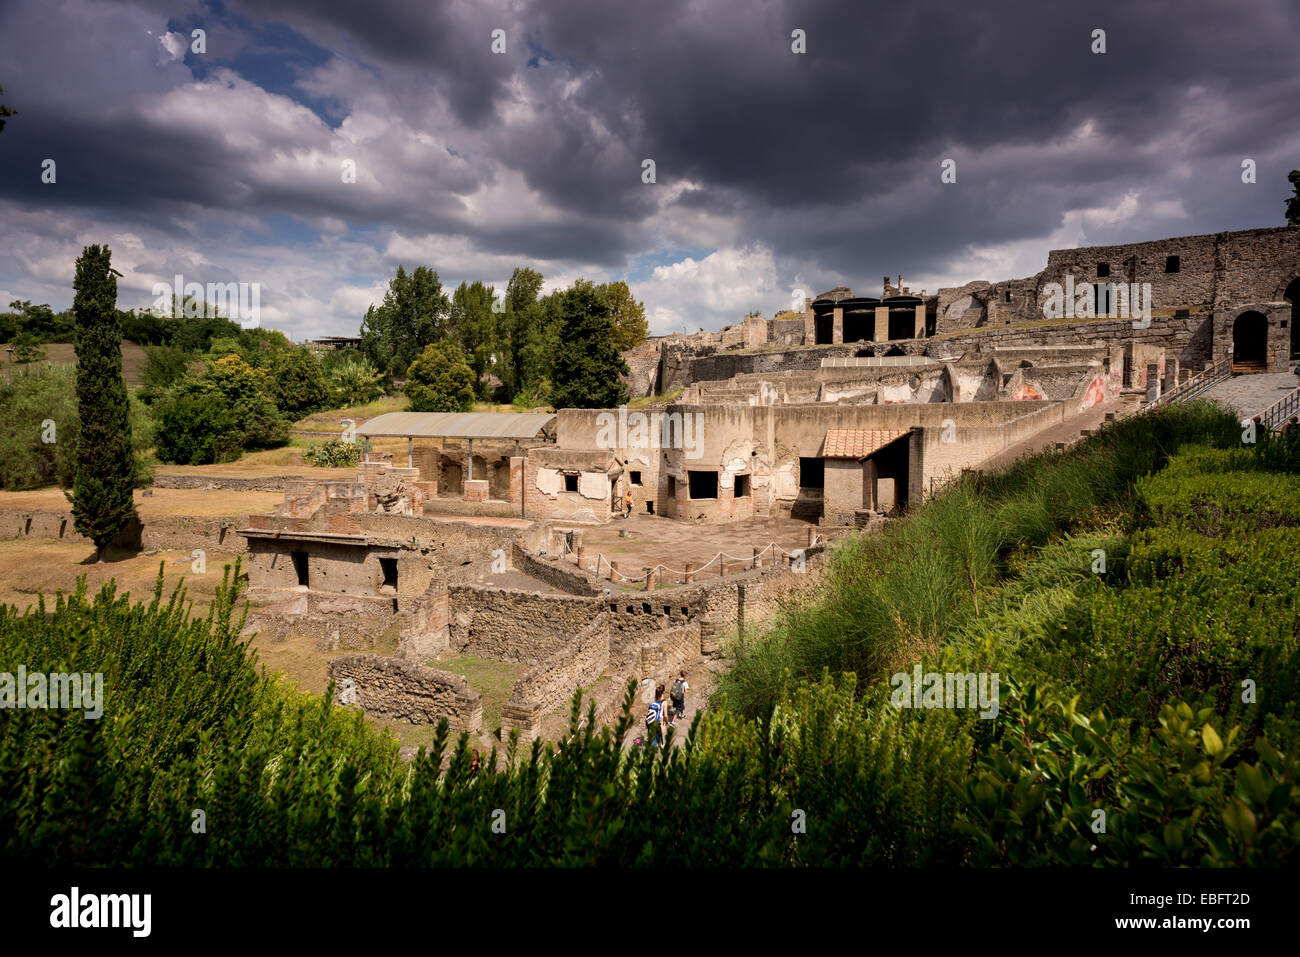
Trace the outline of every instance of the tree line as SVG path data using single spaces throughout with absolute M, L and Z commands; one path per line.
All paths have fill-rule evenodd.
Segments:
M 436 270 L 422 265 L 409 272 L 400 265 L 381 303 L 368 308 L 361 327 L 361 350 L 377 369 L 394 379 L 408 379 L 407 391 L 415 411 L 452 411 L 469 408 L 475 400 L 510 402 L 520 406 L 603 407 L 626 402 L 626 390 L 619 377 L 628 371 L 619 353 L 643 343 L 648 332 L 643 304 L 634 299 L 625 281 L 597 284 L 581 278 L 566 288 L 542 295 L 543 275 L 532 268 L 516 268 L 503 293 L 481 282 L 463 282 L 448 295 Z

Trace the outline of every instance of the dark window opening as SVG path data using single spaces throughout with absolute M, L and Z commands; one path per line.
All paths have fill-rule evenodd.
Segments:
M 1190 318 L 1190 309 L 1184 308 L 1182 309 L 1177 309 L 1175 312 L 1175 318 Z
M 902 340 L 915 338 L 915 309 L 906 307 L 900 308 L 890 308 L 889 314 L 887 335 L 889 340 Z
M 564 478 L 565 486 L 564 490 L 567 492 L 578 492 L 578 474 L 565 474 Z
M 683 606 L 681 610 L 681 611 L 683 615 L 687 615 L 688 613 L 688 608 L 684 606 Z
M 1098 317 L 1109 315 L 1115 303 L 1113 296 L 1113 286 L 1108 283 L 1099 283 L 1094 285 L 1094 314 Z
M 1180 270 L 1180 256 L 1176 255 L 1166 256 L 1165 269 L 1165 273 L 1178 273 Z
M 1009 290 L 1005 292 L 1005 302 L 1009 304 L 1012 300 L 1012 294 Z
M 677 487 L 676 478 L 670 475 L 667 480 L 667 494 L 670 499 L 675 499 L 677 492 Z
M 799 483 L 801 488 L 814 489 L 824 489 L 824 462 L 821 458 L 815 457 L 808 458 L 800 457 L 799 462 Z
M 736 475 L 734 485 L 734 497 L 740 498 L 749 496 L 750 478 L 748 475 Z
M 652 610 L 649 603 L 642 603 L 642 609 L 645 614 L 651 614 Z
M 1110 277 L 1110 268 L 1109 263 L 1097 263 L 1096 268 L 1096 273 L 1097 277 L 1102 278 Z
M 611 612 L 617 613 L 617 603 L 610 603 L 609 607 Z
M 389 586 L 396 589 L 397 585 L 398 567 L 398 563 L 396 558 L 388 558 L 380 557 L 379 562 L 383 577 L 381 586 Z
M 857 350 L 854 354 L 854 357 L 862 358 L 865 357 L 871 357 L 874 352 L 870 349 L 865 348 Z
M 654 504 L 653 500 L 646 500 L 646 507 L 647 513 L 653 515 L 654 513 Z
M 628 614 L 635 614 L 635 607 L 631 605 L 625 607 Z
M 842 334 L 842 342 L 847 343 L 862 341 L 871 341 L 874 335 L 874 311 L 858 310 L 845 312 L 843 317 Z
M 309 586 L 308 557 L 307 552 L 297 551 L 293 551 L 291 554 L 292 563 L 297 577 L 297 584 L 301 586 Z
M 642 483 L 641 471 L 630 471 L 630 483 L 635 486 L 640 486 Z
M 688 471 L 689 495 L 690 499 L 716 499 L 718 495 L 718 473 L 710 471 Z
M 816 344 L 830 344 L 833 339 L 833 331 L 834 319 L 832 311 L 824 311 L 814 315 L 814 340 Z

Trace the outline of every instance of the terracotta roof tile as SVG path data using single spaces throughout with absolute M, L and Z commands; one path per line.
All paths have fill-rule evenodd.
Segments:
M 832 429 L 827 431 L 824 443 L 822 457 L 858 459 L 868 456 L 907 434 L 912 430 L 870 430 Z

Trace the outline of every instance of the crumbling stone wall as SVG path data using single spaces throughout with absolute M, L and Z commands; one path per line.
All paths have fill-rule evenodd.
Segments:
M 607 615 L 601 613 L 588 627 L 541 662 L 518 677 L 512 688 L 510 701 L 522 707 L 539 706 L 543 712 L 551 711 L 567 702 L 578 687 L 589 685 L 602 675 L 610 661 L 610 646 Z
M 461 653 L 480 657 L 537 664 L 558 650 L 576 634 L 587 628 L 600 612 L 601 600 L 570 595 L 551 595 L 512 589 L 487 588 L 473 585 L 457 585 L 449 588 L 451 615 L 449 626 L 450 646 Z
M 339 656 L 331 660 L 328 668 L 330 679 L 335 682 L 335 703 L 346 705 L 355 705 L 368 713 L 418 724 L 435 724 L 445 717 L 453 730 L 475 733 L 482 730 L 482 700 L 463 677 L 394 658 L 359 654 Z
M 207 518 L 173 517 L 151 519 L 131 524 L 112 543 L 124 547 L 163 551 L 200 549 L 240 554 L 247 550 L 247 544 L 236 530 L 242 527 L 247 516 L 240 514 Z M 27 538 L 48 538 L 92 545 L 91 541 L 75 531 L 72 511 L 38 510 L 0 511 L 0 540 Z

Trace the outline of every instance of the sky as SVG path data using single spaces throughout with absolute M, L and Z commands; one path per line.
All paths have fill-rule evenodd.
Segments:
M 913 290 L 1029 276 L 1045 267 L 1047 251 L 1283 224 L 1288 172 L 1300 166 L 1300 4 L 1293 0 L 1013 0 L 877 3 L 806 0 L 453 0 L 0 0 L 0 101 L 18 111 L 0 132 L 0 308 L 15 298 L 68 308 L 75 260 L 86 244 L 108 243 L 119 273 L 118 307 L 150 307 L 160 281 L 259 283 L 261 322 L 296 339 L 355 334 L 368 305 L 379 302 L 398 265 L 433 267 L 447 287 L 479 279 L 502 288 L 516 266 L 539 269 L 550 291 L 578 279 L 625 280 L 645 306 L 652 334 L 719 329 L 755 309 L 768 316 L 799 298 L 842 285 L 879 296 L 882 277 L 902 275 Z M 1254 160 L 1255 183 L 1243 182 L 1243 160 Z

